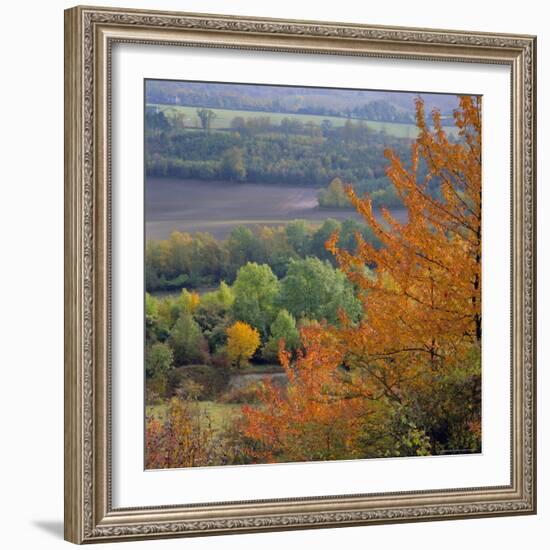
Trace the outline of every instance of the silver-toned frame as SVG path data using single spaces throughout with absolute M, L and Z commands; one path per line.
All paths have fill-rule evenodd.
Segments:
M 77 543 L 267 531 L 536 513 L 535 364 L 536 315 L 535 278 L 535 204 L 535 111 L 536 37 L 530 36 L 372 26 L 350 24 L 83 7 L 74 7 L 65 12 L 65 500 L 65 539 Z M 356 495 L 124 509 L 114 509 L 111 502 L 110 427 L 110 173 L 110 140 L 111 46 L 118 42 L 128 42 L 272 51 L 502 64 L 511 68 L 512 106 L 512 343 L 512 425 L 511 484 L 502 487 Z

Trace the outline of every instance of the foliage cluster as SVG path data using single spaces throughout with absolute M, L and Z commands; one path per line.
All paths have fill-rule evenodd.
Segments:
M 286 226 L 271 227 L 261 226 L 252 227 L 236 226 L 225 240 L 218 240 L 207 233 L 197 233 L 193 234 L 174 232 L 169 239 L 160 241 L 152 240 L 147 241 L 145 253 L 145 282 L 147 292 L 216 286 L 222 281 L 233 283 L 240 268 L 248 262 L 268 265 L 276 276 L 280 278 L 285 276 L 292 261 L 312 256 L 328 261 L 336 267 L 336 259 L 325 247 L 325 242 L 334 231 L 339 231 L 339 244 L 351 252 L 357 248 L 357 233 L 376 246 L 377 240 L 370 228 L 351 219 L 340 222 L 328 218 L 320 225 L 314 225 L 301 220 L 290 221 Z
M 251 359 L 261 363 L 278 363 L 279 345 L 282 340 L 289 352 L 294 353 L 300 346 L 299 326 L 323 320 L 338 324 L 338 315 L 344 311 L 349 319 L 358 319 L 360 315 L 360 303 L 354 293 L 352 285 L 343 274 L 328 262 L 310 256 L 305 259 L 292 260 L 286 276 L 279 280 L 268 265 L 249 262 L 241 267 L 232 286 L 222 281 L 218 288 L 203 295 L 184 289 L 177 295 L 158 298 L 146 293 L 146 371 L 150 400 L 175 394 L 184 383 L 191 379 L 202 388 L 194 388 L 199 399 L 211 399 L 217 397 L 226 386 L 228 374 L 232 367 L 238 370 L 248 365 Z

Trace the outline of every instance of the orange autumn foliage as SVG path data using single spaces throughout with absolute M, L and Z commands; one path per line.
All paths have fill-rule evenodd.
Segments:
M 192 292 L 190 296 L 189 305 L 189 312 L 193 314 L 196 310 L 200 304 L 200 295 L 196 292 Z
M 371 369 L 375 384 L 388 395 L 398 400 L 405 384 L 429 383 L 434 371 L 460 365 L 471 354 L 472 346 L 479 346 L 481 341 L 481 135 L 480 106 L 477 99 L 462 96 L 455 120 L 462 140 L 451 144 L 442 128 L 438 111 L 433 112 L 434 130 L 426 124 L 422 101 L 417 100 L 417 123 L 420 133 L 412 148 L 412 165 L 409 171 L 391 151 L 385 152 L 390 162 L 387 173 L 407 210 L 407 223 L 398 223 L 387 210 L 383 210 L 383 222 L 376 220 L 369 198 L 358 198 L 350 188 L 348 193 L 354 206 L 374 231 L 383 246 L 377 249 L 358 236 L 358 252 L 353 255 L 338 248 L 336 234 L 327 243 L 327 248 L 337 256 L 340 267 L 359 289 L 364 308 L 364 316 L 358 327 L 348 324 L 340 333 L 349 363 Z M 441 198 L 434 198 L 426 189 L 431 178 L 438 178 Z M 429 174 L 420 182 L 417 173 L 420 156 L 426 164 Z M 375 265 L 374 276 L 363 269 L 366 264 Z
M 244 406 L 243 411 L 246 421 L 244 425 L 244 435 L 257 443 L 248 452 L 256 461 L 267 462 L 282 461 L 325 460 L 337 458 L 343 453 L 350 454 L 356 446 L 353 434 L 358 434 L 359 421 L 364 408 L 363 400 L 356 397 L 345 398 L 348 390 L 340 380 L 338 372 L 342 357 L 333 347 L 333 337 L 317 324 L 301 330 L 302 341 L 307 350 L 307 354 L 299 352 L 296 364 L 291 363 L 289 353 L 284 350 L 284 342 L 280 342 L 280 360 L 288 378 L 288 385 L 286 390 L 268 380 L 264 381 L 257 393 L 263 407 Z
M 481 126 L 479 98 L 461 97 L 455 117 L 459 140 L 448 140 L 437 111 L 432 112 L 433 128 L 427 125 L 422 100 L 416 100 L 419 135 L 412 147 L 410 169 L 391 151 L 385 151 L 389 162 L 387 174 L 408 213 L 407 221 L 401 224 L 384 209 L 382 222 L 375 217 L 370 197 L 360 198 L 348 187 L 349 199 L 382 244 L 377 248 L 357 234 L 358 249 L 353 253 L 338 248 L 337 233 L 325 245 L 336 256 L 340 268 L 354 284 L 363 307 L 362 320 L 353 324 L 342 312 L 340 326 L 316 326 L 301 331 L 304 351 L 292 365 L 283 353 L 281 360 L 290 380 L 286 392 L 266 384 L 260 397 L 262 406 L 245 408 L 244 432 L 262 460 L 301 460 L 321 458 L 351 458 L 368 455 L 435 452 L 446 446 L 478 448 L 480 433 L 479 374 L 479 350 L 481 342 Z M 337 433 L 337 442 L 323 450 L 322 440 Z M 425 163 L 427 177 L 419 179 L 419 162 Z M 440 193 L 428 188 L 433 179 Z

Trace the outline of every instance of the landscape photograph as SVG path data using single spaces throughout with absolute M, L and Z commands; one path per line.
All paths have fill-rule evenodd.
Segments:
M 145 469 L 153 469 L 472 454 L 481 452 L 481 342 L 482 338 L 481 295 L 482 188 L 481 183 L 481 97 L 472 95 L 147 79 L 144 84 L 144 195 Z

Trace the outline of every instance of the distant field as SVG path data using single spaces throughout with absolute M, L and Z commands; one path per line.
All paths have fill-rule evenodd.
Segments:
M 302 114 L 294 114 L 259 111 L 251 111 L 220 109 L 210 109 L 216 113 L 216 117 L 212 122 L 212 129 L 225 129 L 229 128 L 233 118 L 240 116 L 245 118 L 268 117 L 275 123 L 279 123 L 283 118 L 292 118 L 300 120 L 304 123 L 311 121 L 319 124 L 324 120 L 330 120 L 335 127 L 343 126 L 348 118 L 342 117 Z M 384 131 L 388 134 L 396 137 L 415 138 L 418 131 L 415 123 L 400 123 L 384 122 L 364 120 L 369 128 L 379 131 Z M 192 107 L 156 104 L 147 104 L 151 107 L 156 107 L 160 109 L 168 116 L 177 112 L 185 114 L 185 126 L 192 128 L 200 128 L 200 123 L 196 113 L 198 107 Z M 452 133 L 456 133 L 455 127 L 445 129 Z
M 226 238 L 236 226 L 276 226 L 285 225 L 291 220 L 302 219 L 313 225 L 317 224 L 321 225 L 327 218 L 333 218 L 337 220 L 354 219 L 360 222 L 365 220 L 353 209 L 321 208 L 317 206 L 317 188 L 268 184 L 238 183 L 223 181 L 205 181 L 147 177 L 145 189 L 145 207 L 146 239 L 168 239 L 173 231 L 188 232 L 207 232 L 219 239 Z M 407 219 L 404 209 L 393 209 L 392 213 L 400 221 Z
M 361 217 L 353 209 L 321 209 L 317 207 L 317 197 L 318 189 L 307 187 L 211 181 L 187 180 L 148 177 L 146 181 L 145 198 L 146 239 L 167 239 L 173 231 L 190 232 L 207 232 L 219 239 L 226 238 L 235 227 L 240 225 L 251 226 L 259 225 L 270 226 L 284 225 L 293 219 L 303 219 L 312 224 L 322 224 L 328 217 L 341 220 L 352 218 L 361 221 Z

